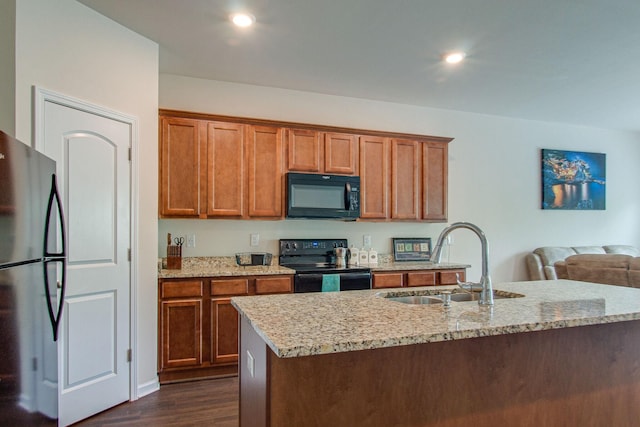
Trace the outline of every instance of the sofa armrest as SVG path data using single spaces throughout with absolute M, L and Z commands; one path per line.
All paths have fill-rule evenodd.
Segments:
M 525 258 L 527 266 L 529 276 L 529 280 L 545 280 L 546 278 L 543 265 L 540 256 L 534 253 L 528 253 Z
M 629 262 L 629 286 L 637 288 L 640 288 L 640 257 L 633 257 Z

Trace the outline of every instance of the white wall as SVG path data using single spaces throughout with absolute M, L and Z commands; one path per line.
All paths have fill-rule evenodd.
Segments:
M 640 182 L 640 168 L 636 167 L 640 154 L 640 135 L 585 127 L 513 119 L 278 89 L 228 83 L 160 74 L 160 108 L 349 127 L 454 137 L 449 146 L 449 222 L 466 221 L 475 223 L 485 231 L 490 244 L 490 267 L 494 282 L 527 279 L 524 254 L 539 246 L 552 245 L 594 245 L 618 243 L 640 246 L 640 201 L 634 184 Z M 249 246 L 249 233 L 260 233 L 262 242 L 258 250 L 277 253 L 277 239 L 292 237 L 345 237 L 360 246 L 363 234 L 372 234 L 374 246 L 383 254 L 391 251 L 390 237 L 424 236 L 436 238 L 445 224 L 347 223 L 327 221 L 293 221 L 159 220 L 158 256 L 165 256 L 166 234 L 196 234 L 196 249 L 185 248 L 185 256 L 232 255 L 236 252 L 256 250 Z M 540 148 L 601 152 L 607 153 L 607 209 L 603 211 L 541 211 Z M 466 230 L 455 231 L 449 260 L 473 264 L 468 279 L 478 280 L 480 272 L 480 249 L 476 237 Z
M 31 142 L 32 103 L 31 92 L 34 85 L 69 96 L 93 103 L 137 118 L 139 127 L 138 141 L 139 145 L 139 217 L 137 221 L 139 248 L 137 260 L 138 275 L 138 367 L 138 385 L 143 388 L 157 386 L 157 307 L 157 165 L 158 45 L 117 24 L 74 0 L 21 0 L 16 2 L 16 137 L 25 142 Z

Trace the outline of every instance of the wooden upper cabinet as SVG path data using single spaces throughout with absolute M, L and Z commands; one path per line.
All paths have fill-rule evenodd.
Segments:
M 287 170 L 294 172 L 319 173 L 349 175 L 357 175 L 358 163 L 358 155 L 357 136 L 353 134 L 324 132 L 302 129 L 287 129 L 286 135 L 287 141 Z
M 358 158 L 358 147 L 356 135 L 340 133 L 324 133 L 324 173 L 351 175 L 357 174 Z
M 322 172 L 321 168 L 322 146 L 321 141 L 322 133 L 317 131 L 297 129 L 287 129 L 286 133 L 287 137 L 287 167 L 288 171 L 316 173 Z
M 294 172 L 361 176 L 361 221 L 421 221 L 446 222 L 448 197 L 448 138 L 370 131 L 242 118 L 237 118 L 160 110 L 160 127 L 159 213 L 161 217 L 229 218 L 244 219 L 284 219 L 285 172 Z
M 245 141 L 245 125 L 220 122 L 207 122 L 207 183 L 206 188 L 207 216 L 242 217 L 244 210 L 244 198 L 246 182 L 245 165 L 244 157 L 246 152 Z
M 204 142 L 205 122 L 192 119 L 168 117 L 161 117 L 160 172 L 160 216 L 197 216 L 201 213 L 200 205 L 201 160 L 206 149 Z
M 249 177 L 248 194 L 248 216 L 254 218 L 283 218 L 283 211 L 284 176 L 283 165 L 283 129 L 278 127 L 260 126 L 248 126 L 248 173 Z
M 422 218 L 426 220 L 435 221 L 447 221 L 448 191 L 447 185 L 448 169 L 448 144 L 424 143 L 422 160 L 423 178 L 422 186 L 423 188 L 423 207 Z
M 372 136 L 361 136 L 359 139 L 359 153 L 361 188 L 361 218 L 366 219 L 377 219 L 384 220 L 388 218 L 389 208 L 389 142 L 388 138 Z
M 391 139 L 391 219 L 406 220 L 419 220 L 421 216 L 421 212 L 420 205 L 421 201 L 420 186 L 421 169 L 422 165 L 421 156 L 421 143 L 417 141 L 398 139 Z

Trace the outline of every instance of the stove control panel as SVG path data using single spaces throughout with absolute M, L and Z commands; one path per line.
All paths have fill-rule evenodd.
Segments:
M 280 256 L 294 256 L 314 255 L 325 254 L 333 252 L 335 248 L 348 248 L 348 243 L 347 239 L 280 239 L 279 244 Z

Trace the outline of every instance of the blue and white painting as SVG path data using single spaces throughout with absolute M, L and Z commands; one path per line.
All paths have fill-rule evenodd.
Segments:
M 542 149 L 542 209 L 575 210 L 605 210 L 606 168 L 606 154 L 582 152 Z

